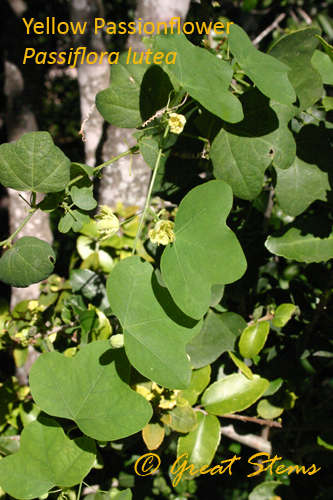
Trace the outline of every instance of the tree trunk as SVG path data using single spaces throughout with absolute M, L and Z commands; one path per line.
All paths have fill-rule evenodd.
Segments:
M 38 131 L 36 112 L 41 108 L 41 87 L 43 83 L 43 76 L 39 73 L 38 68 L 27 65 L 22 65 L 22 48 L 24 44 L 17 44 L 16 37 L 25 11 L 27 7 L 23 1 L 8 0 L 6 19 L 3 30 L 4 46 L 11 47 L 10 60 L 5 60 L 5 73 L 4 92 L 6 96 L 6 125 L 8 142 L 15 142 L 25 133 Z M 29 235 L 35 236 L 52 244 L 53 239 L 49 223 L 49 215 L 38 210 L 20 232 L 18 238 Z M 8 189 L 9 201 L 9 218 L 10 233 L 11 235 L 28 214 L 24 210 L 27 205 L 19 196 L 20 193 L 26 199 L 29 193 Z M 12 287 L 11 300 L 11 309 L 21 300 L 37 298 L 39 294 L 39 285 L 35 284 L 27 288 L 18 288 Z
M 141 155 L 135 155 L 133 158 L 131 177 L 129 173 L 130 158 L 126 157 L 109 168 L 104 169 L 100 185 L 99 198 L 100 203 L 111 206 L 115 206 L 118 200 L 127 205 L 137 205 L 142 209 L 144 205 L 151 173 L 151 169 L 146 164 Z M 182 25 L 186 17 L 189 8 L 190 0 L 138 0 L 135 18 L 137 23 L 139 18 L 144 22 L 153 22 L 155 27 L 159 21 L 169 23 L 172 17 L 180 17 Z M 125 151 L 127 147 L 125 139 L 130 146 L 136 144 L 131 134 L 135 131 L 131 129 L 120 129 L 110 125 L 107 130 L 107 139 L 103 147 L 103 161 L 105 162 L 111 158 Z M 133 51 L 142 52 L 145 48 L 141 41 L 142 35 L 135 33 L 128 38 L 127 43 L 127 47 L 132 47 Z
M 84 129 L 85 163 L 91 166 L 95 166 L 96 160 L 96 150 L 101 138 L 102 134 L 104 120 L 96 110 L 92 112 L 96 94 L 109 85 L 109 79 L 110 67 L 106 58 L 103 58 L 101 64 L 99 64 L 100 56 L 101 52 L 106 51 L 106 47 L 103 41 L 100 29 L 95 36 L 94 29 L 94 18 L 97 17 L 104 19 L 103 3 L 99 0 L 90 0 L 89 2 L 80 0 L 71 0 L 70 5 L 70 11 L 71 21 L 75 24 L 80 21 L 82 27 L 87 22 L 86 28 L 83 35 L 78 32 L 73 38 L 75 48 L 82 47 L 86 47 L 86 53 L 95 52 L 99 55 L 95 64 L 87 64 L 85 59 L 83 64 L 77 64 L 78 80 L 80 95 L 80 103 L 82 120 L 84 120 L 89 116 Z

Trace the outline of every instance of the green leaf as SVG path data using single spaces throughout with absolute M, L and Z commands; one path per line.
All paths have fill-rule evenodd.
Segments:
M 246 269 L 246 261 L 240 245 L 235 235 L 226 225 L 226 220 L 232 205 L 232 191 L 228 184 L 222 181 L 211 181 L 195 188 L 183 198 L 176 216 L 174 229 L 176 237 L 175 241 L 167 246 L 163 253 L 161 261 L 161 270 L 163 278 L 176 304 L 190 317 L 199 319 L 205 314 L 209 307 L 211 295 L 211 285 L 216 284 L 224 284 L 231 283 L 239 279 L 244 273 Z
M 112 500 L 132 500 L 132 494 L 130 489 L 128 487 L 127 489 L 118 493 L 114 496 L 113 495 Z
M 191 406 L 192 406 L 196 403 L 198 396 L 202 393 L 209 383 L 210 381 L 211 368 L 209 365 L 197 370 L 193 370 L 190 384 L 188 389 L 184 390 L 182 394 L 182 398 L 186 399 Z
M 239 344 L 239 350 L 241 354 L 244 358 L 252 358 L 258 354 L 264 346 L 269 332 L 270 327 L 268 321 L 261 321 L 247 327 L 243 332 L 240 339 Z
M 309 27 L 293 32 L 277 41 L 272 47 L 269 52 L 270 54 L 290 67 L 292 71 L 288 73 L 288 77 L 295 90 L 298 100 L 295 106 L 297 106 L 296 113 L 309 107 L 319 100 L 323 93 L 323 87 L 320 75 L 312 64 L 311 59 L 318 44 L 316 36 L 321 33 L 321 29 L 314 27 Z
M 313 65 L 320 74 L 322 79 L 323 83 L 327 85 L 333 85 L 333 63 L 330 56 L 316 49 L 313 55 L 311 61 Z
M 124 128 L 136 128 L 141 126 L 143 122 L 147 120 L 167 104 L 169 94 L 173 89 L 169 78 L 162 68 L 156 65 L 134 64 L 132 61 L 126 64 L 127 54 L 122 54 L 119 58 L 118 63 L 111 66 L 111 82 L 108 88 L 98 93 L 96 97 L 96 107 L 104 119 L 116 126 Z
M 229 122 L 234 123 L 242 120 L 243 116 L 242 106 L 236 97 L 228 90 L 232 77 L 232 70 L 229 64 L 203 48 L 197 47 L 187 40 L 186 36 L 182 33 L 178 34 L 158 35 L 154 37 L 157 50 L 164 53 L 173 52 L 177 53 L 175 64 L 168 65 L 168 71 L 172 73 L 179 83 L 181 87 L 195 99 L 201 103 L 205 108 L 221 118 Z
M 285 64 L 268 55 L 258 51 L 253 45 L 250 39 L 243 29 L 236 24 L 232 24 L 229 29 L 229 33 L 228 37 L 229 47 L 238 64 L 245 73 L 255 84 L 263 94 L 277 102 L 283 104 L 292 104 L 296 99 L 295 91 L 288 78 L 290 74 L 290 65 Z
M 45 196 L 43 200 L 37 205 L 41 210 L 45 212 L 50 213 L 57 209 L 63 200 L 65 195 L 65 191 L 61 191 L 63 192 L 51 193 Z
M 15 190 L 23 191 L 46 192 L 46 193 L 57 192 L 64 190 L 70 179 L 70 161 L 58 147 L 54 146 L 51 136 L 48 132 L 31 132 L 23 135 L 17 142 L 10 144 L 2 144 L 0 147 L 0 183 Z
M 167 289 L 159 284 L 152 267 L 148 262 L 142 262 L 139 256 L 122 259 L 115 267 L 110 274 L 107 281 L 107 294 L 112 309 L 122 325 L 124 332 L 125 349 L 131 363 L 140 373 L 164 387 L 171 389 L 186 389 L 189 385 L 191 377 L 191 369 L 184 346 L 198 333 L 202 323 L 186 316 L 174 303 Z
M 80 209 L 75 209 L 70 212 L 66 212 L 64 216 L 60 220 L 58 226 L 58 230 L 62 233 L 66 233 L 72 229 L 76 232 L 79 232 L 83 227 L 83 225 L 89 223 L 89 215 L 88 215 Z
M 239 98 L 243 105 L 245 119 L 236 125 L 225 124 L 213 141 L 211 146 L 210 155 L 213 165 L 213 172 L 215 177 L 225 181 L 231 186 L 235 196 L 251 200 L 258 196 L 263 186 L 265 172 L 272 160 L 276 166 L 283 169 L 288 168 L 292 165 L 296 152 L 296 145 L 292 134 L 288 127 L 288 123 L 293 115 L 293 107 L 270 102 L 258 89 L 250 89 Z
M 329 428 L 324 429 L 321 433 L 317 438 L 317 443 L 322 446 L 326 448 L 326 449 L 333 450 L 333 428 L 331 427 L 327 427 Z
M 164 426 L 159 422 L 153 422 L 147 424 L 142 431 L 142 436 L 145 443 L 149 451 L 150 450 L 154 450 L 158 448 L 162 443 L 165 435 Z
M 333 111 L 333 97 L 325 97 L 322 99 L 322 103 L 324 107 L 326 112 L 331 111 Z
M 18 499 L 30 499 L 43 496 L 54 486 L 64 488 L 71 487 L 81 482 L 91 469 L 96 458 L 96 450 L 94 441 L 86 437 L 82 437 L 69 441 L 60 425 L 53 420 L 46 418 L 41 418 L 32 422 L 22 431 L 20 450 L 16 453 L 5 458 L 0 461 L 0 485 L 10 495 Z
M 169 426 L 174 430 L 178 432 L 186 433 L 194 430 L 197 426 L 197 421 L 196 417 L 197 413 L 191 406 L 177 406 L 168 413 L 172 416 Z
M 54 268 L 55 258 L 55 254 L 52 248 L 47 242 L 31 236 L 26 236 L 21 238 L 8 250 L 4 254 L 0 260 L 0 279 L 5 283 L 17 287 L 27 287 L 32 284 L 42 281 L 52 274 Z
M 266 481 L 256 486 L 249 495 L 248 500 L 276 500 L 280 499 L 287 500 L 297 500 L 292 490 L 281 482 L 277 481 Z
M 241 411 L 247 408 L 260 398 L 269 385 L 268 380 L 261 378 L 257 375 L 254 375 L 254 380 L 251 380 L 242 374 L 234 374 L 221 379 L 214 383 L 206 389 L 201 401 L 208 413 L 222 416 L 222 415 Z
M 283 407 L 278 407 L 272 404 L 267 399 L 264 399 L 260 400 L 257 406 L 257 412 L 260 417 L 266 419 L 273 419 L 278 417 L 283 413 L 284 409 Z
M 239 355 L 230 351 L 229 350 L 229 354 L 232 360 L 235 364 L 241 371 L 243 374 L 251 380 L 254 380 L 254 378 L 253 374 L 251 370 L 242 360 Z
M 4 382 L 0 388 L 0 433 L 5 428 L 11 415 L 14 405 L 17 400 L 17 393 L 16 395 L 17 387 L 17 382 L 15 383 L 16 379 L 10 378 Z
M 80 188 L 80 189 L 74 185 L 71 190 L 71 194 L 72 200 L 76 206 L 84 210 L 90 210 L 94 209 L 97 205 L 97 201 L 93 198 L 93 194 L 92 190 L 86 187 Z
M 177 450 L 177 460 L 185 454 L 184 459 L 179 460 L 172 468 L 171 472 L 174 476 L 174 484 L 177 479 L 181 469 L 184 460 L 186 460 L 188 465 L 192 464 L 194 466 L 191 471 L 191 472 L 206 465 L 210 465 L 213 459 L 220 441 L 220 424 L 218 419 L 212 415 L 205 415 L 201 412 L 197 410 L 197 420 L 198 424 L 195 430 L 189 433 L 185 436 L 179 438 Z M 194 476 L 190 474 L 190 471 L 185 471 L 181 477 L 185 479 L 192 479 Z
M 75 269 L 70 272 L 70 284 L 74 292 L 80 293 L 100 309 L 104 310 L 110 307 L 108 301 L 106 294 L 106 290 L 105 285 L 101 277 L 96 273 L 88 269 Z
M 277 327 L 283 327 L 291 318 L 297 309 L 297 308 L 298 307 L 293 304 L 282 304 L 277 307 L 274 316 L 272 320 L 273 325 Z
M 305 217 L 296 219 L 294 223 L 287 226 L 281 231 L 269 236 L 265 243 L 266 247 L 271 253 L 301 262 L 307 262 L 307 263 L 327 261 L 333 257 L 333 233 L 331 225 L 328 221 L 324 221 L 319 218 L 311 218 Z
M 331 164 L 333 153 L 333 130 L 325 127 L 322 121 L 319 125 L 309 124 L 302 127 L 296 138 L 297 150 L 297 156 L 292 166 L 287 170 L 282 170 L 276 167 L 277 178 L 275 188 L 275 194 L 281 207 L 287 214 L 295 216 L 301 214 L 314 200 L 333 201 L 332 191 L 331 187 L 333 183 Z
M 36 403 L 43 411 L 54 416 L 71 419 L 76 423 L 83 433 L 95 439 L 109 441 L 129 436 L 141 430 L 148 422 L 152 415 L 151 406 L 145 398 L 131 390 L 128 385 L 130 370 L 130 366 L 123 349 L 111 349 L 108 339 L 91 343 L 81 349 L 73 358 L 69 358 L 57 352 L 48 352 L 41 355 L 33 365 L 30 374 L 30 380 L 31 392 Z
M 201 331 L 186 347 L 187 352 L 190 357 L 192 366 L 198 368 L 211 364 L 224 352 L 234 350 L 237 337 L 241 335 L 242 331 L 246 328 L 247 324 L 245 320 L 238 314 L 232 313 L 217 314 L 209 310 L 204 321 Z
M 333 63 L 333 46 L 327 43 L 321 36 L 317 35 L 316 36 L 316 37 L 319 41 L 323 47 L 325 52 L 330 58 Z

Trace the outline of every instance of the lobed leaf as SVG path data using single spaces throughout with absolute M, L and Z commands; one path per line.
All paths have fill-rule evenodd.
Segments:
M 246 261 L 240 245 L 235 235 L 226 225 L 226 218 L 232 206 L 232 191 L 228 184 L 222 181 L 211 181 L 193 189 L 183 198 L 176 216 L 174 229 L 176 237 L 175 241 L 166 247 L 163 253 L 161 261 L 161 270 L 163 278 L 175 302 L 184 313 L 193 318 L 199 319 L 205 314 L 209 307 L 211 296 L 211 286 L 215 284 L 224 284 L 231 283 L 239 279 L 244 273 L 246 269 Z
M 38 417 L 40 418 L 28 424 L 22 431 L 20 451 L 0 460 L 0 485 L 8 494 L 18 499 L 32 499 L 46 494 L 53 487 L 69 488 L 81 482 L 91 469 L 96 457 L 96 449 L 94 441 L 87 437 L 82 437 L 69 441 L 59 423 L 51 419 Z
M 111 349 L 108 340 L 100 340 L 87 345 L 80 350 L 73 358 L 69 358 L 57 352 L 48 352 L 41 355 L 33 365 L 30 374 L 30 380 L 31 392 L 36 403 L 43 411 L 54 416 L 73 420 L 85 434 L 95 439 L 109 441 L 129 436 L 141 430 L 148 422 L 152 415 L 151 405 L 139 394 L 132 391 L 128 385 L 130 372 L 130 366 L 123 349 Z
M 283 104 L 292 104 L 296 99 L 295 91 L 288 78 L 290 70 L 290 65 L 285 64 L 271 56 L 258 51 L 253 45 L 250 39 L 243 29 L 236 24 L 232 24 L 229 29 L 228 40 L 230 49 L 237 62 L 245 73 L 259 89 L 263 94 L 277 102 Z
M 323 93 L 323 89 L 322 80 L 319 73 L 312 64 L 311 59 L 318 44 L 316 36 L 322 32 L 318 27 L 308 27 L 293 32 L 279 39 L 271 48 L 269 52 L 270 54 L 290 67 L 292 71 L 288 73 L 288 77 L 295 90 L 298 100 L 295 104 L 296 108 L 295 113 L 308 108 L 320 99 Z
M 188 387 L 191 379 L 191 369 L 185 349 L 186 344 L 197 334 L 201 327 L 201 322 L 188 317 L 176 306 L 167 289 L 159 284 L 152 267 L 147 261 L 143 262 L 140 257 L 134 256 L 120 261 L 111 272 L 107 281 L 107 294 L 112 309 L 122 325 L 124 332 L 124 343 L 127 355 L 131 363 L 140 373 L 164 387 L 171 389 L 184 389 Z
M 180 86 L 207 109 L 216 115 L 230 123 L 234 123 L 242 120 L 243 116 L 242 106 L 237 98 L 228 90 L 232 77 L 232 69 L 228 63 L 210 53 L 208 50 L 195 46 L 189 42 L 184 34 L 179 34 L 157 35 L 154 37 L 157 50 L 165 54 L 169 52 L 177 52 L 175 64 L 170 64 L 167 69 L 178 81 Z

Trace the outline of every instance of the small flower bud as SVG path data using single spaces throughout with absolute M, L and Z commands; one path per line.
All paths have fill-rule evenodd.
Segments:
M 120 224 L 118 219 L 113 213 L 111 209 L 105 205 L 101 205 L 100 208 L 100 214 L 96 215 L 95 218 L 98 222 L 97 223 L 97 227 L 100 234 L 100 241 L 103 241 L 109 238 L 116 233 L 119 229 Z
M 183 115 L 175 113 L 170 113 L 169 115 L 169 119 L 168 124 L 170 128 L 170 132 L 177 134 L 180 134 L 183 130 L 186 122 L 186 118 Z
M 155 227 L 149 231 L 148 235 L 152 243 L 156 243 L 160 244 L 165 245 L 174 241 L 175 239 L 175 234 L 173 230 L 174 224 L 172 221 L 164 220 L 159 220 L 155 225 Z

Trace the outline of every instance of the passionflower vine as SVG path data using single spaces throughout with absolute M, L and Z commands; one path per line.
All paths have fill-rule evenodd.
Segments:
M 170 113 L 169 116 L 168 124 L 170 128 L 170 132 L 177 134 L 180 134 L 183 130 L 186 122 L 186 118 L 183 115 L 175 113 Z
M 118 219 L 107 205 L 101 205 L 100 208 L 100 214 L 94 216 L 97 221 L 97 227 L 100 234 L 99 240 L 104 241 L 109 238 L 116 233 L 119 229 L 120 224 Z
M 175 234 L 173 230 L 174 224 L 172 221 L 166 220 L 158 220 L 155 225 L 154 228 L 149 231 L 148 235 L 152 243 L 158 243 L 158 245 L 162 244 L 163 245 L 167 245 L 168 243 L 172 243 L 175 239 Z

